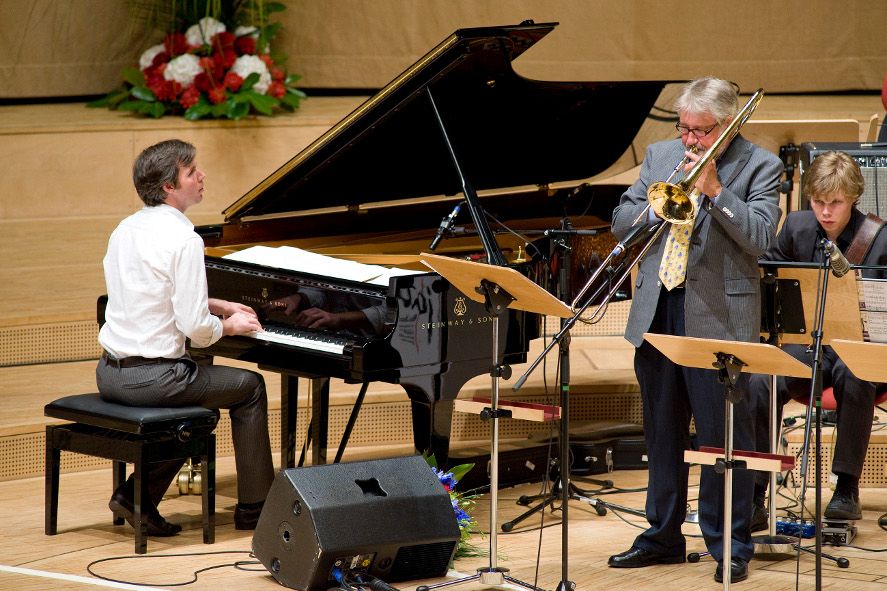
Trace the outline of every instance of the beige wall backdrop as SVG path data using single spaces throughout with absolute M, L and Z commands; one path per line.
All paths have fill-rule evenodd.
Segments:
M 771 93 L 880 89 L 887 69 L 887 37 L 883 30 L 887 17 L 887 3 L 882 0 L 745 0 L 663 2 L 651 0 L 287 0 L 287 9 L 276 18 L 284 25 L 276 48 L 289 55 L 290 70 L 302 74 L 305 88 L 379 88 L 454 30 L 465 27 L 515 24 L 527 19 L 561 22 L 560 26 L 515 63 L 516 70 L 527 77 L 555 80 L 689 79 L 709 73 L 737 81 L 746 90 L 761 86 Z M 0 0 L 0 98 L 59 97 L 105 93 L 120 84 L 120 70 L 135 63 L 140 53 L 155 40 L 133 26 L 127 0 Z

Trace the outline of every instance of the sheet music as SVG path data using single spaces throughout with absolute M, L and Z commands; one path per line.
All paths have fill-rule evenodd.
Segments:
M 887 281 L 879 279 L 858 279 L 857 283 L 860 302 L 860 308 L 863 325 L 863 336 L 865 341 L 880 343 L 887 343 Z
M 335 278 L 379 285 L 388 285 L 391 277 L 402 275 L 419 274 L 415 271 L 360 263 L 344 259 L 322 255 L 290 246 L 271 247 L 258 245 L 225 256 L 222 258 L 299 272 L 303 272 Z

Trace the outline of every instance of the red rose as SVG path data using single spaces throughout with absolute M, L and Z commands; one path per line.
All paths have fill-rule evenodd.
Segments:
M 161 51 L 155 56 L 152 61 L 151 67 L 155 67 L 169 62 L 171 58 L 170 59 L 170 54 L 165 51 Z
M 180 85 L 174 81 L 170 80 L 169 81 L 165 80 L 162 77 L 154 78 L 146 83 L 159 102 L 174 101 L 178 93 L 181 89 Z
M 195 76 L 193 84 L 199 91 L 208 93 L 214 86 L 213 79 L 205 72 L 201 72 Z
M 171 101 L 175 100 L 177 96 L 181 93 L 183 89 L 181 84 L 173 80 L 169 80 L 171 81 L 167 81 L 166 92 L 166 100 Z
M 216 81 L 221 81 L 224 75 L 225 68 L 212 57 L 201 57 L 199 63 L 200 66 L 209 77 Z
M 226 70 L 230 69 L 233 65 L 237 58 L 236 54 L 233 50 L 221 52 L 216 52 L 213 54 L 213 58 L 216 64 L 222 66 Z
M 234 47 L 238 55 L 248 55 L 255 54 L 256 50 L 256 39 L 249 35 L 237 37 L 234 43 Z
M 279 81 L 274 81 L 268 86 L 267 94 L 271 96 L 279 99 L 283 97 L 286 93 L 286 89 L 283 83 Z
M 143 74 L 147 83 L 149 83 L 153 80 L 158 79 L 163 80 L 163 71 L 166 66 L 166 62 L 152 66 L 144 70 Z
M 282 68 L 274 67 L 270 69 L 270 73 L 272 80 L 283 81 L 285 77 L 285 72 Z
M 234 51 L 234 46 L 235 38 L 233 34 L 226 31 L 216 33 L 211 42 L 214 51 Z
M 225 87 L 229 89 L 233 92 L 237 92 L 243 84 L 244 80 L 241 76 L 234 72 L 230 71 L 225 75 L 223 83 Z
M 266 54 L 262 54 L 258 56 L 266 65 L 269 69 L 270 70 L 274 65 L 273 59 L 272 59 L 270 55 Z
M 180 104 L 186 109 L 198 103 L 200 96 L 200 91 L 193 84 L 184 90 L 179 99 Z
M 181 55 L 187 52 L 189 48 L 185 35 L 181 33 L 172 33 L 167 35 L 164 41 L 164 46 L 167 52 L 172 56 L 176 56 Z
M 151 91 L 158 100 L 162 100 L 161 96 L 164 92 L 164 88 L 165 82 L 162 77 L 156 78 L 146 79 L 146 84 L 147 88 Z
M 222 86 L 218 86 L 211 89 L 208 94 L 210 101 L 214 104 L 219 104 L 225 102 L 227 99 L 227 94 L 226 89 Z

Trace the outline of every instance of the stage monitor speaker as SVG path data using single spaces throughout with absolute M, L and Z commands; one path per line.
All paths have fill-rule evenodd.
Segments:
M 857 208 L 864 213 L 872 213 L 884 219 L 887 214 L 887 145 L 858 143 L 836 142 L 812 142 L 802 144 L 800 152 L 801 194 L 800 209 L 809 209 L 809 197 L 804 195 L 803 188 L 803 180 L 805 172 L 817 156 L 829 151 L 842 151 L 848 153 L 860 166 L 865 182 L 865 188 L 857 203 Z
M 456 549 L 460 533 L 449 495 L 425 460 L 420 455 L 379 460 L 288 469 L 277 474 L 267 498 L 253 537 L 253 553 L 277 581 L 284 586 L 305 591 L 323 591 L 341 585 L 337 578 L 347 571 L 365 573 L 387 582 L 392 582 L 444 576 Z

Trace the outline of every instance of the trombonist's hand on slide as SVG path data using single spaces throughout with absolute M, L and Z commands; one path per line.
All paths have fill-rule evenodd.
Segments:
M 699 175 L 694 186 L 703 194 L 713 199 L 719 195 L 722 189 L 718 175 L 715 160 L 712 158 Z M 704 151 L 693 152 L 688 150 L 685 155 L 688 159 L 687 163 L 684 167 L 685 174 L 689 172 L 704 155 Z

